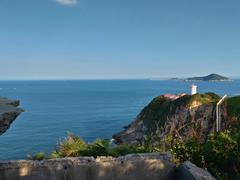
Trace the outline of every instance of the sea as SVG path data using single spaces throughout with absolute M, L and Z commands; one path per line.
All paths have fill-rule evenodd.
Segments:
M 66 137 L 68 133 L 72 133 L 81 137 L 87 142 L 91 142 L 98 138 L 111 139 L 112 135 L 120 131 L 127 125 L 134 120 L 140 111 L 156 96 L 167 93 L 190 93 L 190 87 L 193 82 L 187 82 L 163 80 L 62 80 L 55 81 L 0 81 L 0 96 L 16 99 L 21 101 L 21 106 L 25 111 L 12 124 L 10 128 L 7 132 L 0 136 L 0 160 L 26 159 L 27 154 L 33 154 L 37 152 L 44 152 L 48 154 L 55 148 L 58 142 Z M 229 96 L 235 96 L 240 95 L 240 80 L 225 82 L 198 82 L 194 83 L 198 86 L 198 91 L 202 93 L 207 92 L 214 92 L 222 96 L 226 94 Z

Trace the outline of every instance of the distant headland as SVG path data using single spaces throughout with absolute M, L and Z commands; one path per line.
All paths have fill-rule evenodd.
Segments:
M 170 80 L 181 81 L 204 81 L 208 82 L 217 81 L 231 81 L 233 80 L 229 78 L 218 74 L 210 74 L 210 75 L 199 77 L 192 77 L 183 79 L 177 78 L 173 78 Z

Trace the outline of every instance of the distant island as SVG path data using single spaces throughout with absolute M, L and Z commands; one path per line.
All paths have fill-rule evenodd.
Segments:
M 177 81 L 175 80 L 182 81 L 205 81 L 209 82 L 214 81 L 231 81 L 231 79 L 227 77 L 222 76 L 218 74 L 210 74 L 210 75 L 199 77 L 192 77 L 184 79 L 174 78 L 170 79 L 173 80 L 174 80 Z

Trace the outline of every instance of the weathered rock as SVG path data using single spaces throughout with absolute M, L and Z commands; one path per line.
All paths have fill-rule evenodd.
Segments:
M 188 95 L 182 95 L 178 96 L 170 95 L 163 95 L 156 98 L 147 106 L 143 109 L 136 119 L 125 129 L 119 133 L 114 135 L 113 137 L 119 144 L 123 143 L 132 144 L 142 144 L 147 135 L 163 138 L 170 135 L 174 137 L 179 136 L 186 139 L 193 136 L 201 138 L 203 141 L 207 137 L 209 133 L 215 131 L 216 123 L 216 103 L 220 97 L 212 93 L 208 93 L 206 94 L 197 94 L 192 96 Z M 221 109 L 222 124 L 222 128 L 224 128 L 229 120 L 227 118 L 227 110 L 226 106 L 222 106 Z
M 176 179 L 176 166 L 172 163 L 170 155 L 165 153 L 155 153 L 153 154 L 137 154 L 124 156 L 116 158 L 108 157 L 100 157 L 96 159 L 91 157 L 65 158 L 61 159 L 37 161 L 24 160 L 16 161 L 0 161 L 0 180 L 69 180 L 129 180 L 144 180 L 148 179 L 155 180 L 161 180 Z
M 9 128 L 11 124 L 23 111 L 22 109 L 18 107 L 20 103 L 19 101 L 15 100 L 10 100 L 6 98 L 0 97 L 0 135 L 1 135 Z
M 180 165 L 180 167 L 178 169 L 178 179 L 181 180 L 216 180 L 216 178 L 215 178 L 207 171 L 198 167 L 194 164 L 188 161 L 187 161 Z

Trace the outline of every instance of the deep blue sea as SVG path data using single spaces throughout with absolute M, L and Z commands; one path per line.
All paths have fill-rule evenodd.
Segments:
M 128 125 L 135 118 L 142 108 L 148 104 L 154 97 L 164 93 L 189 93 L 191 82 L 185 82 L 156 80 L 86 80 L 70 81 L 0 81 L 0 96 L 21 100 L 21 107 L 25 110 L 12 125 L 10 129 L 0 137 L 0 160 L 11 159 L 24 159 L 28 153 L 33 153 L 41 151 L 48 153 L 53 150 L 58 140 L 66 136 L 67 132 L 71 132 L 82 137 L 84 139 L 89 142 L 97 138 L 110 138 L 115 133 L 119 132 L 123 126 Z M 198 82 L 197 84 L 200 92 L 207 92 L 211 91 L 222 95 L 226 94 L 231 95 L 240 95 L 240 81 L 236 80 L 232 82 Z

